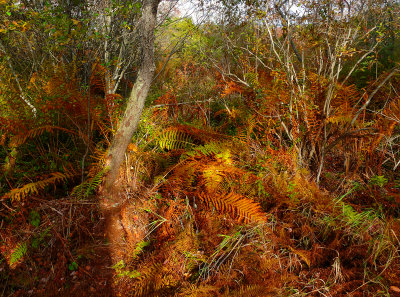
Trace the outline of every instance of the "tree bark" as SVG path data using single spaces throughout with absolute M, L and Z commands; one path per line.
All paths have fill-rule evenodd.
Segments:
M 104 190 L 110 193 L 118 176 L 120 166 L 124 159 L 124 155 L 133 135 L 137 128 L 143 109 L 145 101 L 153 79 L 155 69 L 154 58 L 154 34 L 157 18 L 157 11 L 160 0 L 143 0 L 142 13 L 140 20 L 139 30 L 140 38 L 140 44 L 141 62 L 136 81 L 130 95 L 124 116 L 110 147 L 107 158 L 106 165 L 109 168 L 104 181 Z M 118 200 L 118 198 L 113 198 L 113 200 Z
M 105 233 L 109 241 L 110 255 L 113 263 L 117 263 L 124 257 L 126 242 L 126 232 L 129 228 L 123 220 L 122 211 L 125 206 L 124 204 L 125 196 L 116 188 L 115 183 L 119 175 L 119 170 L 124 158 L 125 153 L 140 120 L 145 101 L 149 91 L 153 78 L 155 69 L 154 60 L 154 34 L 157 18 L 157 11 L 160 0 L 142 0 L 142 14 L 139 20 L 138 28 L 140 36 L 140 52 L 141 62 L 135 83 L 128 100 L 126 109 L 123 118 L 109 149 L 105 166 L 108 168 L 104 179 L 103 188 L 101 192 L 99 203 L 105 219 Z

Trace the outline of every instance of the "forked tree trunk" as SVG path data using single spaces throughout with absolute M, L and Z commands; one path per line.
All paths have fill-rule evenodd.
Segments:
M 143 0 L 142 5 L 142 15 L 139 21 L 140 47 L 141 59 L 136 81 L 130 95 L 124 116 L 110 147 L 107 158 L 106 167 L 108 170 L 105 176 L 101 195 L 100 206 L 106 221 L 105 232 L 108 238 L 110 245 L 110 252 L 113 262 L 120 260 L 123 256 L 124 239 L 125 233 L 123 224 L 121 221 L 121 209 L 124 198 L 115 186 L 115 182 L 118 177 L 120 167 L 124 159 L 124 155 L 133 135 L 136 130 L 141 116 L 145 101 L 149 91 L 154 74 L 155 69 L 154 62 L 154 32 L 156 24 L 158 6 L 161 0 Z

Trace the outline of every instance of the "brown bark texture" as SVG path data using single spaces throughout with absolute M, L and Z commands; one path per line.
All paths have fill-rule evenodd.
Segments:
M 117 263 L 119 260 L 123 259 L 124 247 L 126 243 L 124 239 L 125 235 L 124 225 L 121 219 L 121 212 L 125 198 L 125 195 L 116 187 L 115 183 L 119 175 L 119 170 L 124 158 L 126 150 L 139 123 L 146 98 L 148 94 L 153 78 L 155 69 L 154 58 L 154 35 L 157 19 L 157 11 L 160 0 L 143 0 L 142 5 L 142 15 L 139 21 L 140 46 L 141 62 L 135 83 L 128 100 L 126 109 L 123 118 L 109 149 L 106 164 L 107 172 L 105 176 L 99 202 L 106 221 L 105 228 L 105 232 L 109 241 L 110 253 L 113 263 Z
M 142 15 L 140 19 L 140 42 L 141 62 L 136 81 L 129 97 L 124 116 L 110 147 L 108 153 L 106 165 L 108 169 L 104 182 L 104 191 L 110 193 L 118 176 L 120 166 L 124 159 L 124 155 L 133 135 L 137 128 L 140 120 L 144 105 L 146 99 L 153 79 L 155 69 L 154 58 L 154 32 L 157 20 L 157 11 L 160 0 L 143 0 Z

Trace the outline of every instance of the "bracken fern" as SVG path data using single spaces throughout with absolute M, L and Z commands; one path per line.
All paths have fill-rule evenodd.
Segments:
M 27 252 L 27 243 L 25 242 L 21 243 L 18 243 L 11 255 L 10 254 L 9 263 L 10 267 L 16 266 L 15 265 L 16 263 L 22 259 Z
M 48 178 L 43 179 L 35 182 L 29 183 L 19 188 L 13 189 L 9 192 L 4 195 L 0 198 L 3 199 L 20 200 L 25 198 L 30 195 L 37 194 L 48 186 L 63 182 L 78 175 L 77 173 L 71 170 L 69 172 L 67 169 L 65 173 L 57 172 L 51 173 Z
M 93 194 L 100 184 L 101 184 L 103 176 L 106 170 L 102 169 L 103 170 L 99 171 L 96 175 L 77 186 L 72 190 L 71 195 L 75 197 L 80 199 L 89 197 L 92 193 Z

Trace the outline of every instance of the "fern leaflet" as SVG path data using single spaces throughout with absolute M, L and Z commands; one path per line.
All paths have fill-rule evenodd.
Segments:
M 10 256 L 9 263 L 10 266 L 13 266 L 19 261 L 23 258 L 27 251 L 27 246 L 26 242 L 22 243 L 18 243 L 13 252 Z
M 214 207 L 218 211 L 222 213 L 228 213 L 238 220 L 246 222 L 261 222 L 265 221 L 265 214 L 262 210 L 260 204 L 251 199 L 239 194 L 231 192 L 232 193 L 221 193 L 223 194 L 215 193 L 211 194 L 201 193 L 198 197 L 210 208 Z
M 46 188 L 47 186 L 56 184 L 64 181 L 73 177 L 77 175 L 74 171 L 66 171 L 66 173 L 57 172 L 51 173 L 49 177 L 45 179 L 30 183 L 27 184 L 22 187 L 14 189 L 4 195 L 1 199 L 5 199 L 18 200 L 23 199 L 30 195 L 37 194 L 42 190 Z
M 165 132 L 158 138 L 158 144 L 161 149 L 173 150 L 176 149 L 181 149 L 185 148 L 189 146 L 194 146 L 194 142 L 190 135 L 178 130 L 169 130 Z
M 62 127 L 46 125 L 38 128 L 32 129 L 28 131 L 21 134 L 15 136 L 11 139 L 10 146 L 18 147 L 19 146 L 26 142 L 29 138 L 35 138 L 43 134 L 44 132 L 53 133 L 55 130 L 62 131 L 72 134 L 76 134 L 77 133 L 73 131 Z
M 77 186 L 72 190 L 71 195 L 72 196 L 82 199 L 82 198 L 86 198 L 93 194 L 100 184 L 101 184 L 103 176 L 105 172 L 105 169 L 100 170 L 96 175 L 84 182 Z

